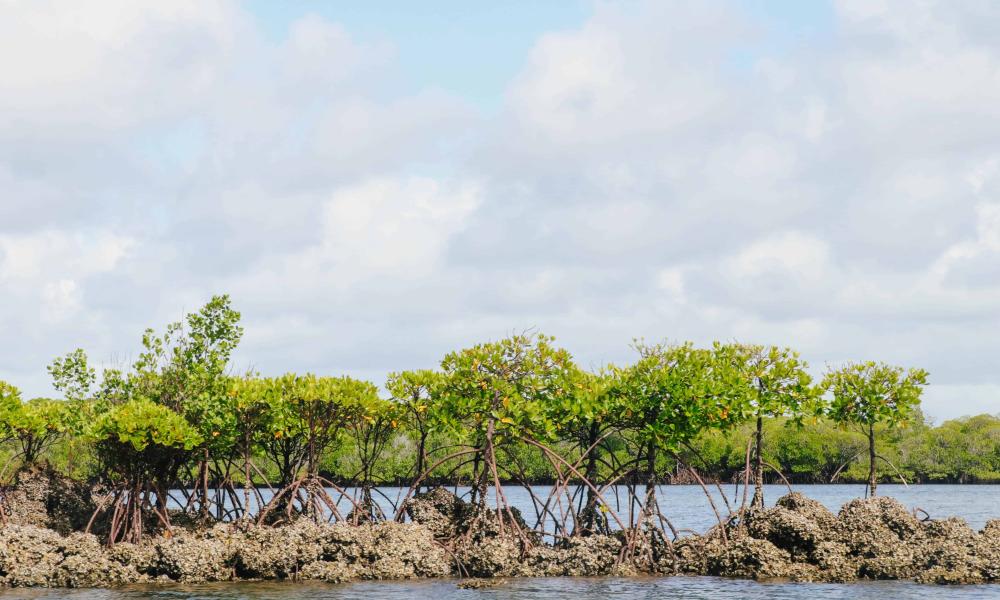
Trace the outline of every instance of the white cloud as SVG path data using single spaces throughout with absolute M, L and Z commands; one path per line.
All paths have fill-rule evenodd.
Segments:
M 78 287 L 75 281 L 70 279 L 61 279 L 57 281 L 45 283 L 42 290 L 42 297 L 41 312 L 42 320 L 50 323 L 63 321 L 77 314 L 81 306 L 81 301 Z
M 830 266 L 830 252 L 827 243 L 813 236 L 794 232 L 787 232 L 752 243 L 727 262 L 726 268 L 727 274 L 735 278 L 750 278 L 769 276 L 799 280 L 805 283 L 820 283 L 831 279 Z
M 383 277 L 418 279 L 436 273 L 444 264 L 444 254 L 451 235 L 462 229 L 468 216 L 479 203 L 478 192 L 474 184 L 446 186 L 431 178 L 408 178 L 404 180 L 382 178 L 337 190 L 322 209 L 322 241 L 301 255 L 294 254 L 286 258 L 289 262 L 301 264 L 318 271 L 329 270 L 346 287 L 356 280 Z
M 213 85 L 245 19 L 227 2 L 182 1 L 168 3 L 113 1 L 90 5 L 47 2 L 6 2 L 0 5 L 0 35 L 6 50 L 0 54 L 0 111 L 18 118 L 0 120 L 4 132 L 43 129 L 47 135 L 69 136 L 66 128 L 75 127 L 89 130 L 129 126 L 173 114 L 207 98 L 201 94 Z
M 79 345 L 102 360 L 131 353 L 143 327 L 176 319 L 214 293 L 230 292 L 245 318 L 248 334 L 239 360 L 266 370 L 345 371 L 378 378 L 387 370 L 432 365 L 445 350 L 531 326 L 555 334 L 589 366 L 628 359 L 630 338 L 742 339 L 796 346 L 816 368 L 850 358 L 877 358 L 929 368 L 936 416 L 945 416 L 959 393 L 978 410 L 996 395 L 994 332 L 1000 324 L 1000 165 L 994 143 L 1000 135 L 1000 12 L 993 3 L 838 2 L 834 22 L 808 45 L 769 44 L 770 27 L 729 2 L 599 4 L 582 26 L 540 36 L 508 89 L 503 111 L 485 118 L 456 96 L 403 84 L 392 40 L 372 39 L 315 15 L 291 23 L 286 40 L 268 40 L 241 5 L 228 2 L 0 3 L 0 283 L 0 328 L 19 344 L 0 351 L 3 374 L 37 394 L 46 391 L 44 363 Z
M 75 277 L 85 277 L 98 273 L 112 271 L 125 256 L 135 243 L 134 239 L 100 231 L 75 233 L 56 230 L 44 230 L 36 233 L 0 235 L 0 280 L 13 284 L 18 280 L 38 281 L 51 279 L 63 275 Z
M 402 268 L 408 270 L 426 263 L 429 268 L 437 265 L 449 236 L 462 227 L 467 217 L 479 205 L 478 190 L 474 184 L 465 184 L 446 189 L 437 181 L 427 178 L 411 178 L 402 182 L 395 180 L 376 180 L 337 192 L 326 208 L 326 224 L 328 233 L 335 244 L 347 239 L 357 245 L 364 244 L 374 247 L 376 261 L 384 267 L 403 263 Z

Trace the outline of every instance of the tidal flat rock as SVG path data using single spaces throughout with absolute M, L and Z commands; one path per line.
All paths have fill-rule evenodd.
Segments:
M 232 580 L 234 576 L 236 557 L 244 538 L 225 526 L 216 526 L 203 531 L 193 531 L 177 530 L 175 534 L 168 538 L 157 538 L 153 544 L 156 554 L 154 570 L 157 575 L 164 575 L 173 580 L 186 583 L 195 583 Z
M 886 497 L 853 500 L 845 504 L 836 517 L 820 505 L 796 493 L 780 499 L 772 509 L 748 509 L 728 531 L 732 540 L 727 544 L 705 546 L 705 571 L 710 574 L 744 578 L 842 582 L 860 579 L 913 580 L 924 583 L 952 584 L 997 581 L 1000 576 L 1000 521 L 989 522 L 981 533 L 974 532 L 964 520 L 955 518 L 921 521 L 896 500 Z M 692 565 L 697 558 L 696 553 L 686 561 Z
M 360 553 L 360 559 L 357 564 L 361 564 L 365 570 L 365 577 L 372 579 L 404 579 L 428 577 L 445 577 L 451 575 L 453 563 L 443 546 L 437 542 L 427 528 L 410 524 L 402 524 L 390 521 L 376 524 L 366 530 L 366 535 L 370 535 L 370 542 L 362 547 L 371 550 Z
M 306 564 L 322 560 L 323 552 L 324 527 L 337 527 L 318 525 L 306 519 L 299 519 L 291 524 L 279 527 L 263 526 L 248 526 L 242 529 L 235 560 L 236 573 L 239 577 L 249 579 L 278 579 L 295 578 Z
M 949 518 L 929 521 L 923 524 L 922 543 L 917 545 L 918 559 L 921 568 L 913 575 L 918 582 L 931 583 L 980 583 L 986 580 L 984 569 L 989 567 L 977 551 L 979 536 L 963 519 Z
M 505 583 L 506 583 L 506 580 L 501 578 L 470 578 L 461 580 L 461 581 L 455 585 L 460 589 L 486 589 L 496 587 Z
M 5 584 L 13 586 L 50 586 L 55 584 L 55 570 L 64 557 L 61 550 L 63 543 L 62 537 L 54 531 L 30 525 L 9 525 L 0 529 L 0 574 Z
M 779 548 L 768 540 L 751 537 L 745 537 L 729 543 L 717 554 L 708 559 L 708 574 L 739 578 L 764 579 L 787 577 L 792 565 L 791 555 L 786 551 Z
M 439 487 L 424 493 L 417 494 L 405 502 L 404 509 L 411 520 L 422 525 L 430 530 L 434 536 L 440 539 L 452 539 L 463 533 L 472 511 L 472 506 L 445 489 Z
M 821 530 L 828 531 L 832 530 L 837 522 L 837 516 L 819 501 L 809 498 L 798 492 L 792 492 L 777 499 L 776 506 L 787 509 L 804 517 L 816 524 Z
M 987 581 L 994 582 L 1000 581 L 1000 520 L 990 520 L 986 524 L 976 540 L 973 551 L 981 561 L 981 571 L 983 576 Z
M 831 532 L 809 517 L 798 512 L 779 506 L 769 509 L 750 509 L 745 519 L 748 534 L 753 538 L 766 540 L 793 556 L 803 558 L 811 557 L 819 544 L 829 539 Z
M 523 576 L 600 576 L 616 574 L 617 560 L 621 547 L 621 541 L 614 537 L 599 535 L 570 538 L 554 546 L 543 545 L 529 549 L 517 573 Z
M 467 503 L 443 488 L 436 488 L 423 494 L 416 495 L 405 503 L 404 510 L 416 524 L 428 528 L 437 540 L 446 543 L 453 554 L 458 574 L 475 578 L 502 577 L 524 574 L 525 566 L 523 562 L 526 550 L 536 544 L 537 536 L 530 531 L 518 509 L 512 508 L 504 512 L 502 519 L 494 509 L 472 503 Z M 521 531 L 517 533 L 510 521 Z
M 890 555 L 920 534 L 921 530 L 920 522 L 897 500 L 887 497 L 877 497 L 866 499 L 856 499 L 849 502 L 841 509 L 835 529 L 835 534 L 838 540 L 846 544 L 856 556 L 870 558 Z
M 459 576 L 489 579 L 508 577 L 696 574 L 743 578 L 846 582 L 861 579 L 904 579 L 943 584 L 1000 581 L 1000 519 L 975 532 L 962 519 L 918 520 L 894 499 L 880 498 L 849 501 L 836 516 L 815 502 L 795 493 L 780 499 L 774 508 L 746 510 L 724 527 L 671 541 L 649 521 L 627 532 L 573 536 L 548 545 L 529 532 L 516 512 L 499 519 L 495 510 L 467 504 L 443 489 L 411 499 L 406 509 L 414 523 L 317 524 L 303 517 L 283 526 L 261 526 L 251 523 L 218 524 L 210 527 L 175 527 L 170 534 L 148 535 L 142 544 L 119 543 L 109 549 L 94 535 L 79 533 L 64 535 L 50 528 L 13 524 L 0 528 L 0 586 L 99 587 L 145 582 L 200 582 L 245 579 L 310 579 L 330 582 Z M 511 527 L 511 518 L 524 532 Z
M 0 584 L 19 587 L 90 587 L 108 585 L 117 585 L 141 581 L 143 577 L 134 567 L 117 562 L 107 555 L 95 536 L 78 532 L 65 537 L 52 530 L 29 526 L 10 525 L 0 529 Z
M 304 578 L 340 581 L 351 579 L 403 579 L 419 577 L 444 577 L 452 574 L 452 560 L 428 529 L 416 524 L 382 523 L 361 526 L 321 525 L 301 521 L 281 528 L 224 525 L 193 531 L 178 529 L 171 535 L 151 538 L 141 544 L 118 544 L 111 548 L 106 547 L 93 535 L 79 533 L 63 536 L 52 530 L 31 526 L 11 525 L 0 528 L 0 585 L 34 587 L 101 587 L 148 581 L 189 583 L 243 579 L 293 579 Z
M 59 473 L 47 463 L 40 463 L 24 468 L 15 474 L 13 486 L 5 492 L 6 507 L 9 512 L 8 522 L 13 525 L 27 525 L 50 529 L 62 534 L 67 534 L 84 529 L 97 507 L 90 486 L 67 477 Z

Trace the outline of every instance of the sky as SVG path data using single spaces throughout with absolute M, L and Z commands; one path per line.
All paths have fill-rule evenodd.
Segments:
M 0 357 L 0 376 L 32 396 L 54 395 L 45 367 L 57 356 L 82 347 L 98 365 L 119 366 L 136 355 L 144 328 L 161 329 L 221 293 L 229 293 L 247 329 L 234 366 L 271 375 L 289 371 L 352 375 L 381 382 L 388 371 L 435 367 L 445 352 L 531 328 L 554 336 L 588 369 L 633 360 L 632 339 L 753 342 L 797 348 L 817 375 L 850 360 L 880 360 L 930 371 L 923 409 L 935 420 L 1000 410 L 1000 30 L 1000 4 L 987 0 L 704 1 L 399 2 L 141 1 L 53 2 L 0 0 Z

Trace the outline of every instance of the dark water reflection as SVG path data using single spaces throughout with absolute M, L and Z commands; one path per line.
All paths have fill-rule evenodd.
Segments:
M 811 600 L 848 598 L 885 600 L 892 598 L 922 599 L 929 598 L 957 598 L 961 599 L 1000 598 L 1000 586 L 941 587 L 899 582 L 872 582 L 849 584 L 762 583 L 702 577 L 670 577 L 666 578 L 591 579 L 581 578 L 511 579 L 493 588 L 474 590 L 458 589 L 454 581 L 378 582 L 332 585 L 293 583 L 240 583 L 161 587 L 136 587 L 111 590 L 20 590 L 0 591 L 0 598 L 11 599 L 131 600 L 136 599 L 172 600 L 189 599 L 220 600 L 280 600 L 305 599 L 370 600 L 374 599 L 401 600 L 461 600 L 470 599 L 537 600 L 603 600 L 607 598 L 661 599 L 666 598 L 710 599 L 724 598 Z

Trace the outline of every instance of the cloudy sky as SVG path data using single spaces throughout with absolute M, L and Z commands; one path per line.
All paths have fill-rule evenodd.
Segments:
M 993 1 L 691 2 L 370 2 L 363 8 L 324 2 L 1 1 L 0 16 L 0 376 L 32 395 L 52 394 L 44 367 L 53 357 L 81 346 L 99 363 L 118 363 L 136 353 L 142 329 L 175 320 L 219 293 L 229 293 L 245 318 L 246 336 L 236 363 L 271 375 L 289 370 L 349 374 L 381 380 L 389 370 L 434 366 L 445 351 L 531 327 L 556 336 L 586 367 L 629 360 L 631 338 L 751 341 L 797 347 L 817 371 L 849 359 L 880 359 L 931 371 L 925 409 L 935 419 L 1000 410 L 1000 44 L 1000 5 Z

